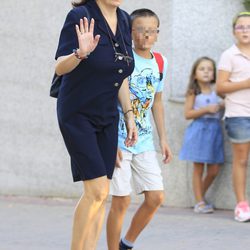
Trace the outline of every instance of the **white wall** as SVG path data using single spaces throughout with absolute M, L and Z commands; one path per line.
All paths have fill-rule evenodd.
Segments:
M 66 14 L 70 8 L 70 0 L 17 1 L 1 0 L 0 16 L 1 20 L 0 29 L 0 52 L 1 56 L 0 65 L 0 139 L 0 194 L 73 197 L 80 194 L 82 183 L 72 184 L 72 180 L 68 156 L 58 129 L 55 111 L 55 100 L 49 97 L 48 93 L 54 65 L 54 56 L 60 31 Z M 191 175 L 192 165 L 178 161 L 178 152 L 180 148 L 184 129 L 187 125 L 183 115 L 183 97 L 191 65 L 197 57 L 205 55 L 210 56 L 217 60 L 221 52 L 232 44 L 233 40 L 231 34 L 231 20 L 237 11 L 243 9 L 240 0 L 212 0 L 208 1 L 200 0 L 153 0 L 124 1 L 122 7 L 130 12 L 136 8 L 151 8 L 159 15 L 161 22 L 159 41 L 155 49 L 161 52 L 167 56 L 170 64 L 164 98 L 166 106 L 166 121 L 168 129 L 169 141 L 175 156 L 174 161 L 168 166 L 163 168 L 167 197 L 166 204 L 178 206 L 190 206 L 193 202 Z M 232 208 L 235 202 L 231 186 L 231 155 L 228 143 L 226 138 L 227 161 L 208 196 L 220 208 Z

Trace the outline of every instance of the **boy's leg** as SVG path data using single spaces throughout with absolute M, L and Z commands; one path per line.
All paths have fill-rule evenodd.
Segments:
M 145 199 L 143 203 L 137 211 L 133 218 L 129 228 L 125 237 L 125 239 L 131 242 L 135 242 L 136 239 L 141 232 L 146 226 L 150 221 L 157 210 L 163 202 L 164 198 L 164 192 L 162 191 L 144 191 Z
M 130 196 L 121 196 L 123 197 L 116 196 L 112 196 L 112 201 L 110 210 L 108 215 L 107 222 L 107 239 L 108 249 L 111 250 L 118 250 L 119 248 L 119 243 L 121 236 L 121 232 L 124 219 L 127 209 L 130 203 Z
M 207 173 L 205 178 L 203 179 L 202 184 L 202 192 L 204 198 L 206 192 L 214 180 L 217 175 L 218 175 L 219 169 L 219 165 L 217 164 L 208 164 L 207 167 Z
M 134 155 L 131 165 L 132 167 L 132 173 L 135 190 L 137 194 L 144 193 L 145 198 L 143 204 L 139 208 L 135 214 L 133 218 L 130 226 L 124 239 L 128 241 L 133 244 L 140 233 L 150 221 L 155 213 L 159 207 L 163 203 L 164 197 L 164 192 L 163 181 L 161 173 L 161 169 L 157 157 L 157 153 L 154 151 L 149 151 L 140 154 Z
M 121 231 L 124 218 L 126 211 L 130 203 L 130 197 L 131 187 L 130 183 L 131 177 L 131 169 L 132 153 L 128 152 L 122 151 L 122 155 L 123 159 L 120 164 L 121 166 L 115 168 L 112 180 L 110 186 L 110 193 L 112 196 L 112 201 L 110 210 L 108 215 L 107 222 L 107 242 L 109 250 L 119 250 L 119 244 Z

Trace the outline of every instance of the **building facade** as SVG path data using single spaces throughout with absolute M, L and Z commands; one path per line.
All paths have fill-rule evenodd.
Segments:
M 78 197 L 82 187 L 81 183 L 73 184 L 71 174 L 68 155 L 58 128 L 56 117 L 56 100 L 49 97 L 49 88 L 54 69 L 54 56 L 58 40 L 59 33 L 67 13 L 71 9 L 70 0 L 16 1 L 1 0 L 0 13 L 1 20 L 0 29 L 0 52 L 1 56 L 0 65 L 0 84 L 1 88 L 0 109 L 0 194 L 4 195 Z M 159 15 L 161 22 L 159 39 L 155 49 L 163 53 L 168 58 L 169 66 L 164 96 L 166 122 L 167 126 L 169 143 L 174 154 L 174 160 L 167 166 L 163 166 L 163 170 L 166 194 L 166 205 L 175 206 L 191 206 L 194 201 L 192 189 L 192 164 L 179 161 L 178 156 L 182 141 L 184 131 L 188 123 L 184 118 L 183 111 L 184 95 L 191 66 L 198 57 L 205 55 L 214 58 L 217 62 L 221 53 L 233 43 L 233 39 L 231 25 L 233 16 L 238 12 L 244 9 L 240 0 L 212 0 L 208 1 L 200 0 L 158 0 L 154 1 L 144 0 L 131 1 L 124 0 L 122 7 L 130 13 L 137 8 L 149 8 L 153 10 Z M 231 148 L 225 135 L 226 155 L 226 161 L 219 175 L 208 194 L 208 198 L 219 208 L 233 208 L 235 201 L 231 180 Z

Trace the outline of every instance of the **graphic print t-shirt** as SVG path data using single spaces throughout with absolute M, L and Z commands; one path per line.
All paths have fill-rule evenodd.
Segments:
M 132 147 L 127 148 L 124 144 L 127 135 L 125 123 L 124 118 L 122 111 L 121 106 L 118 106 L 119 111 L 120 115 L 119 126 L 119 134 L 118 143 L 120 149 L 129 151 L 135 154 L 141 153 L 147 151 L 155 150 L 153 142 L 152 125 L 151 127 L 150 114 L 151 110 L 154 100 L 155 93 L 163 91 L 163 84 L 166 77 L 167 61 L 165 57 L 163 57 L 164 63 L 163 78 L 160 82 L 159 70 L 158 65 L 154 57 L 151 59 L 146 59 L 141 57 L 134 52 L 135 67 L 133 72 L 129 79 L 130 97 L 132 106 L 134 113 L 135 120 L 138 132 L 138 142 Z

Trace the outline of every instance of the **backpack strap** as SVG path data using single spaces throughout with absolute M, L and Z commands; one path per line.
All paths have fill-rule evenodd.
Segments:
M 153 52 L 153 54 L 155 58 L 158 65 L 159 71 L 159 75 L 160 77 L 159 76 L 160 82 L 163 78 L 163 74 L 164 62 L 163 58 L 161 54 L 156 52 Z

